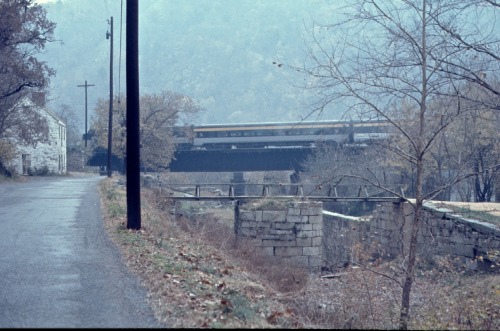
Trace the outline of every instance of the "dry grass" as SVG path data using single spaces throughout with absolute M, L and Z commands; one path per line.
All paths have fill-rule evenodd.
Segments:
M 393 329 L 398 327 L 400 287 L 392 280 L 382 274 L 395 275 L 402 261 L 367 261 L 363 268 L 347 267 L 338 277 L 326 278 L 308 274 L 292 266 L 272 264 L 257 253 L 248 242 L 235 238 L 232 227 L 233 209 L 214 206 L 184 206 L 184 216 L 175 218 L 170 215 L 172 203 L 149 189 L 142 189 L 142 227 L 140 231 L 126 230 L 125 190 L 111 179 L 105 179 L 101 186 L 103 213 L 106 227 L 113 241 L 120 247 L 125 262 L 140 278 L 149 291 L 149 299 L 158 319 L 170 327 L 195 328 L 319 328 Z M 420 268 L 412 298 L 412 319 L 409 327 L 416 329 L 500 329 L 500 283 L 498 275 L 468 274 L 443 260 L 438 268 Z

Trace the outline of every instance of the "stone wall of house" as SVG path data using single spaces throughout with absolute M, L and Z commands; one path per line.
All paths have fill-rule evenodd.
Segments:
M 35 146 L 28 146 L 17 143 L 14 136 L 13 140 L 16 145 L 16 158 L 11 162 L 10 167 L 20 174 L 27 174 L 23 169 L 23 155 L 29 155 L 29 159 L 31 164 L 29 174 L 42 174 L 46 171 L 50 174 L 65 174 L 67 170 L 66 167 L 66 127 L 64 123 L 59 120 L 56 116 L 46 109 L 41 108 L 37 108 L 41 115 L 46 118 L 49 126 L 49 143 L 39 143 Z M 32 107 L 37 107 L 31 103 L 30 103 Z
M 323 228 L 322 207 L 322 202 L 290 202 L 281 210 L 247 210 L 241 209 L 238 203 L 235 207 L 235 231 L 238 237 L 247 239 L 257 248 L 260 253 L 272 259 L 274 258 L 301 267 L 308 268 L 311 272 L 320 271 L 322 264 L 322 232 Z

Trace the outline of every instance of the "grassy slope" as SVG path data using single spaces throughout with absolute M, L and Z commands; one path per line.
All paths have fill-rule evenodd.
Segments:
M 235 241 L 232 229 L 232 211 L 206 210 L 196 221 L 180 218 L 174 220 L 169 216 L 170 202 L 147 189 L 142 189 L 142 229 L 138 231 L 126 230 L 125 189 L 115 183 L 116 179 L 105 179 L 101 186 L 102 205 L 106 228 L 112 239 L 122 252 L 124 261 L 141 279 L 149 291 L 149 298 L 158 318 L 170 327 L 249 328 L 334 328 L 389 329 L 397 327 L 400 288 L 397 284 L 399 268 L 404 261 L 383 262 L 363 258 L 364 251 L 358 255 L 365 268 L 347 268 L 341 277 L 323 278 L 283 265 L 272 265 L 254 254 L 250 247 L 242 241 Z M 412 298 L 412 318 L 410 327 L 418 329 L 500 329 L 500 279 L 498 275 L 469 274 L 446 259 L 436 259 L 437 268 L 420 268 Z

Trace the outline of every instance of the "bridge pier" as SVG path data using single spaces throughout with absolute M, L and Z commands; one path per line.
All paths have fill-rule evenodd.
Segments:
M 245 183 L 244 174 L 243 172 L 233 172 L 233 178 L 231 179 L 231 183 L 234 184 L 234 195 L 238 196 L 242 196 L 246 195 L 246 187 Z

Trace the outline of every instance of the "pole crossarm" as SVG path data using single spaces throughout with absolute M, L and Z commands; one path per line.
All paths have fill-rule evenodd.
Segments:
M 88 134 L 87 123 L 87 112 L 88 114 L 87 108 L 88 110 L 87 103 L 87 88 L 96 85 L 91 84 L 87 84 L 87 82 L 85 79 L 85 84 L 83 85 L 77 85 L 77 87 L 84 87 L 85 89 L 85 131 L 84 135 L 85 143 L 85 147 L 87 147 Z

